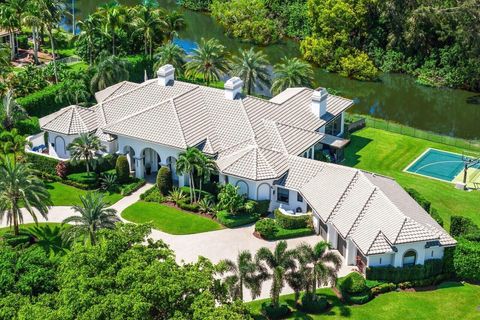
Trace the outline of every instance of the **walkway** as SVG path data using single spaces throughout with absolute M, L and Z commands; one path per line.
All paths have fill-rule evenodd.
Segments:
M 273 250 L 278 241 L 267 241 L 253 237 L 254 225 L 231 229 L 223 229 L 221 230 L 189 235 L 172 235 L 153 229 L 150 237 L 155 240 L 162 240 L 169 245 L 176 255 L 176 259 L 178 263 L 189 263 L 197 261 L 199 256 L 203 256 L 216 263 L 223 259 L 229 259 L 235 261 L 239 252 L 247 250 L 253 254 L 262 247 L 266 247 Z M 140 195 L 153 186 L 153 182 L 147 182 L 147 184 L 131 195 L 123 198 L 110 207 L 118 211 L 118 215 L 126 208 L 140 199 Z M 75 214 L 71 207 L 63 206 L 53 206 L 49 211 L 48 218 L 48 222 L 61 222 L 66 218 Z M 286 240 L 290 248 L 294 248 L 301 243 L 305 242 L 312 245 L 323 239 L 316 235 Z M 260 298 L 264 298 L 268 297 L 271 283 L 269 281 L 264 284 Z M 340 271 L 338 276 L 343 276 L 351 272 L 353 267 L 344 265 Z M 24 223 L 29 223 L 34 222 L 32 218 L 27 212 L 24 216 Z M 287 286 L 282 290 L 282 294 L 292 293 L 291 288 Z M 250 300 L 250 293 L 246 291 L 244 295 L 246 300 Z M 0 223 L 0 227 L 6 227 L 6 218 Z M 38 215 L 38 222 L 47 222 L 47 221 Z M 122 221 L 126 222 L 126 220 L 120 217 Z

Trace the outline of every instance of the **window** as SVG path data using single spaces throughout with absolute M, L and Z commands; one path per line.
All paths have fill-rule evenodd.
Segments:
M 289 189 L 277 188 L 277 201 L 287 203 L 288 205 L 289 201 Z
M 379 263 L 381 266 L 382 262 L 382 258 L 379 258 Z
M 434 251 L 432 249 L 431 253 L 431 257 L 435 256 L 434 255 Z
M 403 257 L 403 266 L 411 266 L 415 265 L 416 261 L 416 253 L 414 250 L 410 250 L 406 252 Z
M 303 202 L 303 198 L 299 192 L 297 192 L 297 201 L 299 202 Z

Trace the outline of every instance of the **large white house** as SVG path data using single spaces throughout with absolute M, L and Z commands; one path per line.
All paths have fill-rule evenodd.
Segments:
M 188 184 L 188 178 L 175 173 L 175 163 L 180 152 L 193 145 L 215 159 L 218 170 L 218 182 L 237 185 L 240 192 L 255 200 L 270 200 L 270 209 L 280 208 L 292 214 L 312 212 L 315 231 L 340 251 L 348 265 L 366 266 L 423 264 L 425 260 L 443 257 L 444 248 L 455 245 L 455 241 L 392 179 L 345 166 L 313 160 L 322 152 L 330 153 L 335 160 L 341 160 L 347 140 L 343 139 L 344 113 L 352 104 L 351 100 L 329 94 L 325 89 L 291 88 L 268 100 L 242 95 L 243 82 L 238 78 L 231 78 L 221 90 L 174 80 L 174 68 L 169 64 L 159 69 L 157 78 L 141 83 L 122 82 L 95 94 L 98 105 L 88 109 L 77 106 L 66 107 L 40 120 L 42 130 L 48 131 L 49 154 L 62 158 L 68 158 L 67 145 L 82 132 L 95 132 L 106 146 L 109 153 L 126 154 L 132 170 L 137 177 L 142 178 L 146 172 L 156 172 L 163 165 L 171 169 L 175 182 L 181 186 Z

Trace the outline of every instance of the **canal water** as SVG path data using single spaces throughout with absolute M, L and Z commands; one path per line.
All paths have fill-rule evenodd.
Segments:
M 410 126 L 452 136 L 470 139 L 480 138 L 480 94 L 466 91 L 443 88 L 433 88 L 417 85 L 411 76 L 396 74 L 383 74 L 378 82 L 364 82 L 343 78 L 336 74 L 327 72 L 315 67 L 315 85 L 333 89 L 341 95 L 355 100 L 356 104 L 351 111 L 389 120 Z M 186 10 L 177 5 L 175 0 L 159 0 L 160 6 L 169 9 L 182 10 L 187 25 L 185 30 L 179 32 L 179 37 L 175 41 L 188 52 L 194 48 L 201 38 L 216 38 L 225 46 L 230 53 L 235 54 L 241 48 L 248 48 L 253 45 L 225 36 L 222 28 L 207 14 Z M 281 43 L 263 47 L 253 47 L 264 52 L 272 65 L 278 62 L 284 57 L 300 57 L 298 42 L 286 40 Z M 76 20 L 81 19 L 94 11 L 98 5 L 108 2 L 103 0 L 76 0 Z M 141 4 L 141 0 L 120 0 L 121 4 L 130 5 Z M 71 23 L 66 23 L 68 28 Z

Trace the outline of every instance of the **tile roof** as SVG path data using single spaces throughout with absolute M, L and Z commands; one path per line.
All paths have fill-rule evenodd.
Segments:
M 71 105 L 40 119 L 40 125 L 43 130 L 55 132 L 68 135 L 73 135 L 95 131 L 98 126 L 97 117 L 94 109 L 85 108 L 75 105 Z
M 108 99 L 122 94 L 138 87 L 140 85 L 139 84 L 127 81 L 124 81 L 120 82 L 95 93 L 95 98 L 98 103 L 102 102 Z

